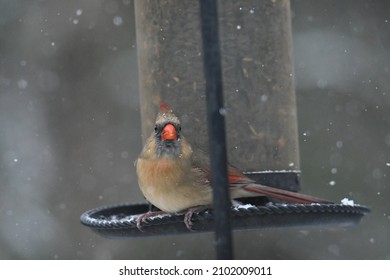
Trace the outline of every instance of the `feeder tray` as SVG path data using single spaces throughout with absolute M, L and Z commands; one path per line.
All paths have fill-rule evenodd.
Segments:
M 257 205 L 248 204 L 232 207 L 231 212 L 231 221 L 232 229 L 236 230 L 277 228 L 284 227 L 316 227 L 329 228 L 353 226 L 358 224 L 362 217 L 369 213 L 369 208 L 361 205 L 356 205 L 352 206 L 339 204 L 286 204 L 268 203 L 264 205 L 264 202 Z M 198 232 L 209 232 L 214 230 L 213 221 L 213 210 L 209 209 L 201 212 L 193 214 L 192 219 L 193 224 L 192 231 L 188 230 L 183 221 L 184 215 L 167 214 L 151 217 L 145 220 L 142 224 L 142 232 L 137 227 L 137 220 L 138 215 L 148 212 L 150 208 L 149 204 L 128 204 L 112 206 L 105 206 L 90 210 L 81 215 L 80 219 L 82 224 L 89 227 L 98 234 L 110 238 L 131 238 L 162 235 L 180 234 Z

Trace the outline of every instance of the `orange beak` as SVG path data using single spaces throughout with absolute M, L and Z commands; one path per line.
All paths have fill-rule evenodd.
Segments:
M 176 129 L 172 124 L 168 124 L 163 128 L 162 133 L 162 137 L 161 135 L 162 140 L 177 140 L 177 134 Z

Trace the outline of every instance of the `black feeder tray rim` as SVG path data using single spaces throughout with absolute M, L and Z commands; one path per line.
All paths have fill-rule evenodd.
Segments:
M 356 225 L 363 216 L 367 215 L 371 210 L 367 207 L 362 205 L 324 204 L 279 204 L 269 203 L 266 205 L 242 205 L 231 207 L 232 229 L 253 229 L 300 226 L 347 226 Z M 90 228 L 99 234 L 108 237 L 138 237 L 154 235 L 162 235 L 184 233 L 191 233 L 185 226 L 183 220 L 184 215 L 168 214 L 157 215 L 146 219 L 142 226 L 143 232 L 137 228 L 137 217 L 149 210 L 149 205 L 145 203 L 143 204 L 123 204 L 104 206 L 87 211 L 81 215 L 80 220 L 82 224 Z M 213 209 L 207 209 L 192 216 L 193 227 L 195 231 L 202 232 L 213 231 Z

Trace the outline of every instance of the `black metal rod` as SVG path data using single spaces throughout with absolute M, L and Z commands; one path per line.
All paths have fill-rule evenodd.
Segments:
M 233 259 L 232 238 L 230 219 L 230 208 L 231 206 L 228 189 L 227 168 L 226 142 L 225 135 L 225 110 L 223 106 L 223 91 L 220 52 L 218 29 L 217 0 L 200 0 L 201 20 L 203 48 L 204 70 L 206 85 L 207 117 L 208 123 L 209 144 L 211 167 L 211 182 L 213 189 L 213 202 L 217 259 Z

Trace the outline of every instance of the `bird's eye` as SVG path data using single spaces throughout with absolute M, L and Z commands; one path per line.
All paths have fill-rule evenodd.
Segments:
M 154 128 L 154 131 L 157 132 L 157 124 Z
M 178 131 L 181 132 L 181 126 L 178 126 Z

